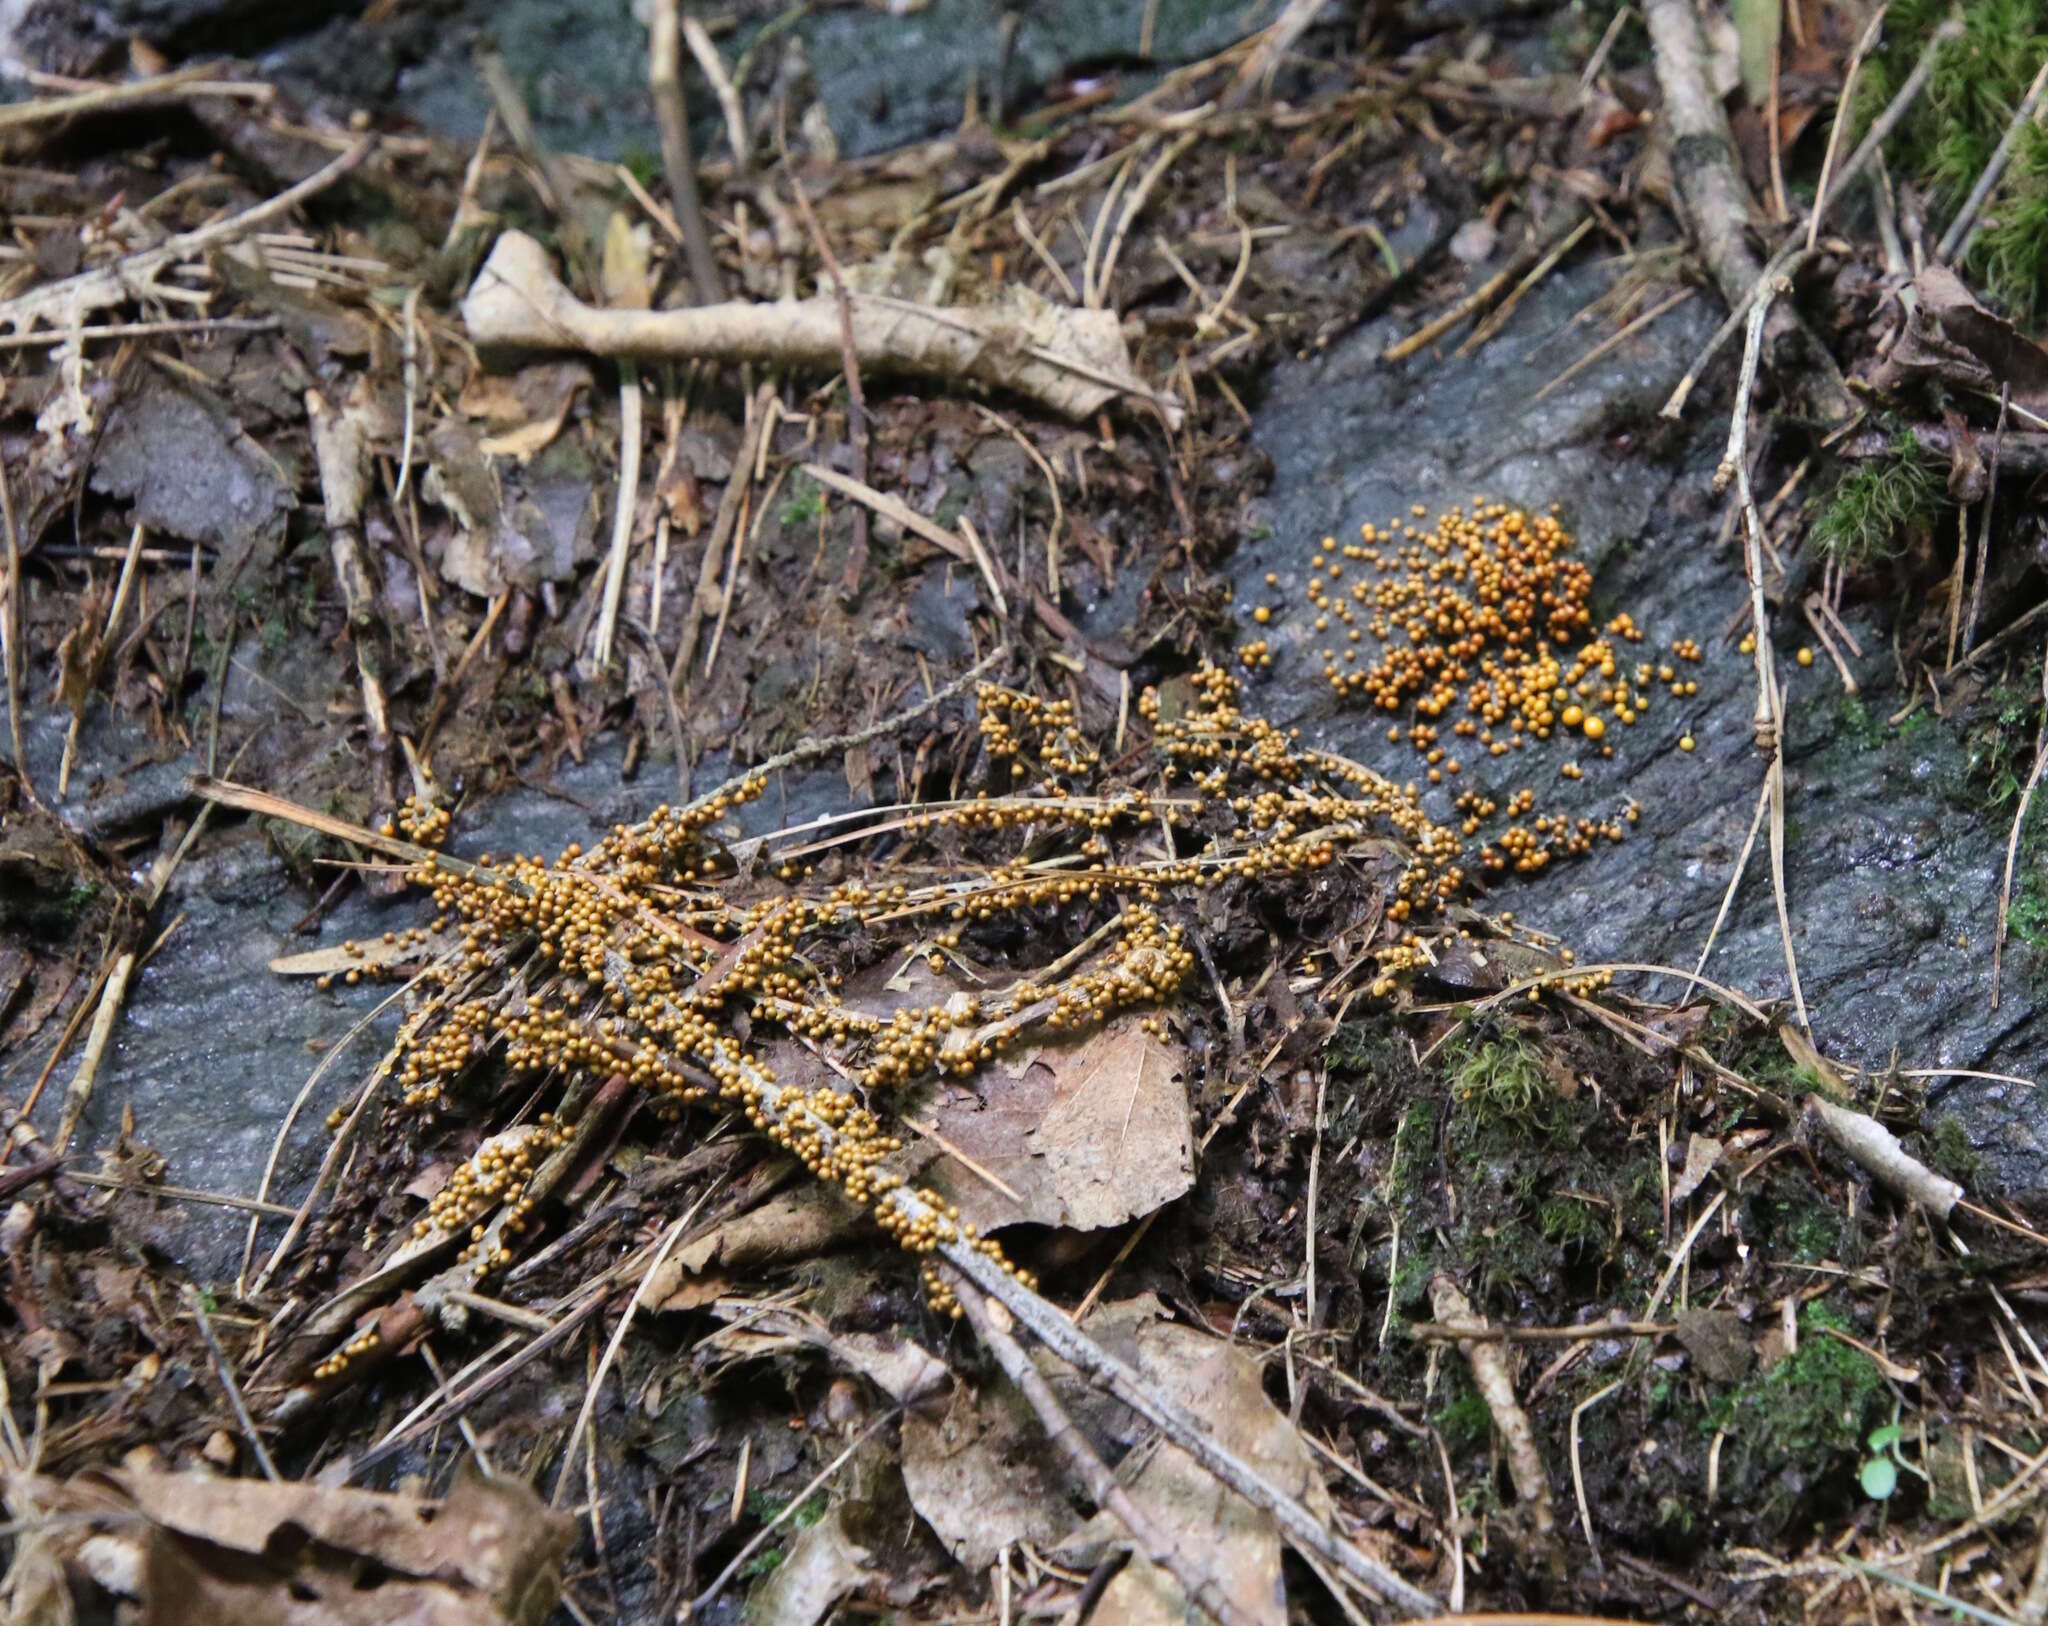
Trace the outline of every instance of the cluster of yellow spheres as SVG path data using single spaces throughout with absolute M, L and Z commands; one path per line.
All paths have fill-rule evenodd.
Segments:
M 1112 783 L 1071 702 L 985 684 L 978 692 L 979 734 L 993 789 L 889 819 L 896 879 L 837 854 L 838 879 L 820 879 L 795 833 L 769 838 L 763 862 L 737 867 L 717 828 L 767 787 L 759 775 L 686 807 L 671 807 L 555 856 L 423 861 L 409 872 L 437 907 L 432 926 L 385 947 L 442 951 L 426 968 L 386 1067 L 405 1112 L 431 1112 L 474 1071 L 572 1085 L 619 1078 L 676 1106 L 706 1101 L 732 1111 L 874 1214 L 883 1231 L 916 1254 L 963 1245 L 1002 1259 L 936 1192 L 909 1186 L 886 1162 L 902 1145 L 884 1098 L 937 1076 L 965 1078 L 1019 1046 L 1082 1034 L 1129 1010 L 1163 1037 L 1160 1009 L 1200 974 L 1197 955 L 1169 906 L 1230 882 L 1310 881 L 1348 851 L 1405 854 L 1388 915 L 1399 923 L 1434 912 L 1467 888 L 1459 836 L 1428 818 L 1415 787 L 1399 787 L 1357 764 L 1305 748 L 1295 732 L 1242 712 L 1237 678 L 1204 666 L 1170 706 L 1148 687 L 1134 708 L 1150 730 L 1149 763 Z M 463 1260 L 484 1273 L 510 1262 L 506 1241 L 529 1221 L 533 1170 L 567 1131 L 548 1118 L 494 1137 L 461 1165 L 413 1228 L 416 1245 L 460 1238 Z M 962 959 L 974 974 L 935 1003 L 849 998 L 845 979 L 900 941 L 938 974 Z M 786 1034 L 822 1060 L 825 1084 L 779 1080 L 764 1045 Z M 1077 950 L 1032 958 L 1028 946 L 1093 915 L 1098 922 Z M 1383 984 L 1422 956 L 1412 930 L 1377 949 Z M 398 820 L 408 832 L 446 833 L 446 820 L 415 804 Z M 958 1311 L 938 1274 L 926 1271 L 934 1305 Z
M 1613 756 L 1611 730 L 1643 721 L 1663 694 L 1681 700 L 1698 695 L 1698 681 L 1685 670 L 1704 658 L 1697 640 L 1679 636 L 1661 660 L 1636 656 L 1646 636 L 1626 611 L 1597 626 L 1591 606 L 1592 575 L 1573 554 L 1574 540 L 1556 518 L 1475 497 L 1469 508 L 1453 508 L 1431 521 L 1423 504 L 1380 525 L 1364 523 L 1355 543 L 1325 537 L 1308 559 L 1300 613 L 1311 617 L 1323 674 L 1337 696 L 1406 719 L 1387 725 L 1388 741 L 1413 746 L 1429 785 L 1455 784 L 1478 755 L 1497 758 L 1555 739 L 1571 739 L 1601 759 Z M 1532 871 L 1601 839 L 1620 840 L 1624 821 L 1540 817 L 1514 826 L 1479 855 L 1482 871 Z M 1456 799 L 1465 837 L 1497 810 L 1490 798 L 1465 792 Z M 1257 654 L 1250 667 L 1270 666 L 1269 639 L 1263 635 L 1242 647 Z M 1581 761 L 1571 756 L 1555 770 L 1563 780 L 1583 779 Z M 1260 602 L 1250 618 L 1264 629 L 1281 611 Z M 1526 791 L 1506 811 L 1511 818 L 1531 812 Z M 1691 752 L 1696 742 L 1685 732 L 1678 749 Z M 1280 575 L 1268 573 L 1266 588 L 1281 588 Z

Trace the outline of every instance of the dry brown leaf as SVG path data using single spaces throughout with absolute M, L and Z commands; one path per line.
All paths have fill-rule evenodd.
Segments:
M 975 1393 L 958 1385 L 945 1415 L 935 1421 L 912 1414 L 902 1427 L 902 1475 L 913 1506 L 960 1564 L 973 1574 L 985 1571 L 1004 1547 L 1025 1541 L 1041 1547 L 1065 1537 L 1075 1526 L 1062 1471 L 1046 1446 L 1043 1429 L 1015 1389 L 1005 1383 Z
M 977 1081 L 986 1096 L 951 1088 L 931 1112 L 936 1134 L 961 1155 L 941 1158 L 930 1171 L 932 1182 L 960 1207 L 962 1218 L 986 1232 L 1025 1222 L 1087 1230 L 1116 1226 L 1153 1211 L 1187 1192 L 1194 1180 L 1194 1150 L 1181 1051 L 1144 1031 L 1137 1016 L 1125 1015 L 1074 1046 L 1039 1049 L 1010 1064 L 988 1068 Z
M 1332 1503 L 1308 1446 L 1286 1416 L 1266 1398 L 1259 1362 L 1244 1350 L 1183 1325 L 1156 1323 L 1136 1328 L 1136 1365 L 1151 1385 L 1181 1401 L 1207 1422 L 1215 1438 L 1326 1521 L 1332 1516 Z M 1198 1553 L 1246 1621 L 1281 1626 L 1288 1619 L 1278 1526 L 1272 1517 L 1226 1489 L 1176 1446 L 1162 1444 L 1127 1483 L 1132 1500 L 1184 1551 Z M 1101 1601 L 1100 1616 L 1120 1622 L 1180 1626 L 1191 1610 L 1173 1579 L 1137 1556 L 1111 1584 Z M 1121 1526 L 1107 1514 L 1098 1514 L 1056 1551 L 1085 1568 L 1107 1546 L 1122 1538 Z M 1132 1306 L 1104 1306 L 1106 1319 L 1126 1318 Z
M 830 1613 L 838 1602 L 867 1581 L 872 1573 L 869 1552 L 852 1541 L 843 1527 L 840 1508 L 836 1505 L 817 1522 L 801 1531 L 771 1575 L 756 1587 L 745 1605 L 746 1619 L 774 1626 L 813 1626 Z
M 376 1626 L 400 1620 L 411 1626 L 542 1626 L 559 1597 L 559 1569 L 575 1533 L 572 1519 L 547 1509 L 522 1482 L 463 1477 L 441 1501 L 316 1485 L 123 1470 L 82 1474 L 66 1482 L 18 1474 L 4 1482 L 8 1508 L 103 1516 L 102 1521 L 81 1520 L 63 1540 L 62 1560 L 75 1590 L 86 1577 L 134 1606 L 122 1617 L 147 1626 L 183 1626 L 200 1621 L 227 1626 Z
M 659 1271 L 649 1277 L 642 1301 L 645 1307 L 659 1311 L 691 1308 L 703 1300 L 688 1284 L 691 1279 L 715 1270 L 729 1276 L 762 1269 L 766 1265 L 811 1257 L 843 1240 L 862 1220 L 861 1212 L 833 1189 L 806 1186 L 778 1196 L 715 1227 L 705 1235 L 674 1249 Z
M 726 1300 L 714 1312 L 748 1340 L 749 1350 L 729 1334 L 719 1334 L 727 1349 L 743 1353 L 771 1354 L 770 1342 L 784 1351 L 796 1343 L 823 1351 L 843 1368 L 868 1379 L 895 1402 L 908 1408 L 928 1407 L 947 1393 L 953 1381 L 949 1369 L 908 1337 L 887 1338 L 874 1334 L 834 1331 L 820 1319 L 785 1305 L 762 1306 L 758 1301 Z
M 593 385 L 591 368 L 578 360 L 559 360 L 529 366 L 510 376 L 474 375 L 457 400 L 458 409 L 466 416 L 484 419 L 493 432 L 479 443 L 481 452 L 528 461 L 557 439 L 579 392 Z
M 622 210 L 614 210 L 610 217 L 604 242 L 601 281 L 605 302 L 612 307 L 646 309 L 652 302 L 652 284 L 649 266 L 652 233 L 646 224 L 634 225 Z
M 284 976 L 311 976 L 343 974 L 352 969 L 385 968 L 420 962 L 459 947 L 459 936 L 431 935 L 419 940 L 386 943 L 380 939 L 359 943 L 352 951 L 342 944 L 275 958 L 268 963 L 268 970 Z
M 1723 1158 L 1726 1150 L 1722 1141 L 1695 1133 L 1689 1136 L 1683 1171 L 1671 1189 L 1671 1201 L 1674 1207 L 1682 1203 L 1694 1193 Z

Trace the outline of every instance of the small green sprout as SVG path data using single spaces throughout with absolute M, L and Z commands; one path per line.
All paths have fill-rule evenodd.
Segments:
M 1859 1478 L 1864 1493 L 1874 1501 L 1885 1501 L 1895 1493 L 1901 1469 L 1925 1480 L 1927 1476 L 1924 1470 L 1906 1461 L 1900 1448 L 1905 1433 L 1895 1410 L 1893 1421 L 1871 1431 L 1866 1440 L 1871 1454 L 1862 1462 Z

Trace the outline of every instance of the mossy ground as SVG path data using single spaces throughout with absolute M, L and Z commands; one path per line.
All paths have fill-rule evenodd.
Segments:
M 1388 1016 L 1340 1027 L 1327 1044 L 1333 1131 L 1359 1153 L 1339 1164 L 1325 1196 L 1324 1228 L 1342 1230 L 1350 1273 L 1331 1322 L 1350 1327 L 1357 1376 L 1376 1391 L 1415 1406 L 1450 1453 L 1475 1544 L 1486 1544 L 1495 1514 L 1513 1503 L 1489 1412 L 1454 1350 L 1405 1336 L 1406 1326 L 1431 1319 L 1429 1281 L 1451 1272 L 1489 1320 L 1528 1328 L 1644 1314 L 1659 1286 L 1655 1315 L 1668 1325 L 1702 1313 L 1734 1352 L 1713 1360 L 1687 1338 L 1607 1339 L 1515 1346 L 1515 1378 L 1565 1510 L 1569 1508 L 1572 1416 L 1580 1403 L 1615 1386 L 1579 1416 L 1579 1467 L 1601 1540 L 1656 1562 L 1696 1565 L 1736 1545 L 1774 1546 L 1821 1523 L 1927 1506 L 1928 1482 L 1904 1473 L 1890 1504 L 1874 1504 L 1858 1482 L 1870 1432 L 1903 1406 L 1932 1453 L 1953 1449 L 1954 1431 L 1933 1404 L 1920 1413 L 1868 1349 L 1932 1369 L 1983 1333 L 1952 1265 L 1844 1164 L 1756 1111 L 1754 1095 L 1715 1085 L 1710 1061 L 1780 1101 L 1820 1087 L 1772 1028 L 1719 1009 L 1697 1008 L 1679 1022 L 1699 1062 L 1684 1071 L 1549 1007 L 1447 1013 L 1421 1031 Z M 1935 1166 L 1966 1173 L 1974 1154 L 1955 1124 L 1930 1118 L 1909 1140 Z M 1695 1134 L 1727 1148 L 1727 1160 L 1694 1192 L 1666 1205 Z M 1665 1280 L 1677 1243 L 1717 1197 L 1719 1213 L 1693 1238 L 1682 1275 Z M 1913 1117 L 1893 1089 L 1887 1119 Z M 1786 1302 L 1796 1318 L 1796 1346 L 1785 1339 Z M 1418 1473 L 1435 1445 L 1413 1441 Z M 1906 1460 L 1921 1461 L 1915 1432 Z
M 1896 0 L 1887 13 L 1883 41 L 1867 63 L 1858 87 L 1854 114 L 1859 129 L 1868 124 L 1909 75 L 1935 29 L 1954 10 L 1962 19 L 1964 33 L 1938 56 L 1926 88 L 1886 149 L 1895 175 L 1927 190 L 1934 204 L 1933 225 L 1945 227 L 1988 164 L 2048 49 L 2048 0 L 1972 0 L 1958 9 L 1947 0 Z M 1963 269 L 2023 325 L 2032 326 L 2048 309 L 2048 135 L 2032 124 L 2021 132 L 2002 180 L 1989 198 Z

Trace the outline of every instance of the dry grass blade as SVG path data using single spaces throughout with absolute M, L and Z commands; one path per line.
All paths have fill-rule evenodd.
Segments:
M 128 83 L 99 86 L 62 95 L 22 101 L 0 108 L 0 132 L 18 131 L 36 124 L 173 103 L 179 100 L 210 97 L 265 103 L 275 99 L 274 87 L 263 82 L 222 80 L 211 77 L 223 64 L 216 62 L 203 62 Z

